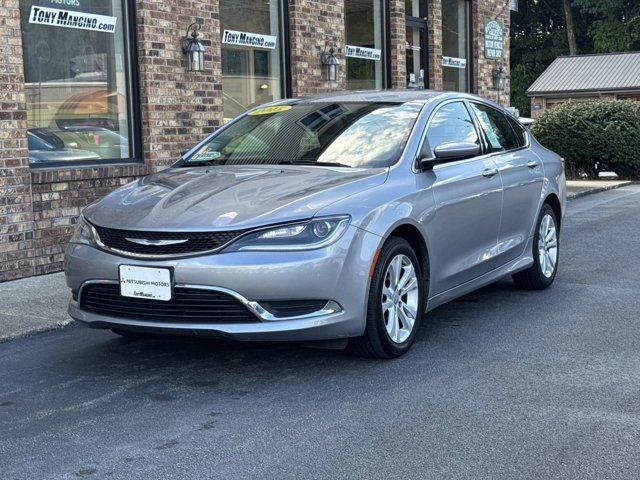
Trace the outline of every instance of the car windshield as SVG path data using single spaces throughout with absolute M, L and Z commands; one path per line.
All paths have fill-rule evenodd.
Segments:
M 196 151 L 186 158 L 184 166 L 200 164 L 225 165 L 252 164 L 284 164 L 329 165 L 352 167 L 384 167 L 392 165 L 399 159 L 422 105 L 409 103 L 368 103 L 362 102 L 324 103 L 309 102 L 265 107 L 256 109 L 213 136 Z

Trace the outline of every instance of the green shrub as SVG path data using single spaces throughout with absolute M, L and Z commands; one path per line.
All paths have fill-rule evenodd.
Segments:
M 621 178 L 640 179 L 640 102 L 628 100 L 597 100 L 585 102 L 567 102 L 545 111 L 532 125 L 532 132 L 541 144 L 565 158 L 567 175 L 571 178 L 578 178 L 585 175 L 591 178 L 598 178 L 598 171 L 615 171 Z

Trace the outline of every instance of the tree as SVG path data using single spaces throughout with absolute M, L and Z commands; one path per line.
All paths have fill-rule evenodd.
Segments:
M 570 0 L 563 0 L 563 7 L 567 32 L 568 42 L 569 51 L 570 55 L 577 55 L 578 51 L 576 41 L 576 36 L 573 19 L 573 14 L 571 5 Z
M 558 55 L 582 53 L 598 53 L 640 50 L 640 0 L 520 0 L 518 12 L 511 13 L 511 38 L 510 67 L 512 105 L 518 108 L 523 115 L 530 115 L 530 100 L 524 92 Z
M 594 52 L 599 53 L 640 50 L 640 3 L 636 0 L 574 0 L 575 5 L 584 13 L 592 17 L 593 22 L 587 33 L 593 39 L 594 47 Z

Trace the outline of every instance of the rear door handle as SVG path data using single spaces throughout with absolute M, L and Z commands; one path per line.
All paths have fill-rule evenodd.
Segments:
M 537 161 L 533 160 L 527 163 L 527 167 L 531 168 L 535 168 L 539 165 Z
M 483 176 L 489 178 L 494 176 L 499 173 L 497 168 L 492 168 L 494 169 L 485 169 L 482 173 Z

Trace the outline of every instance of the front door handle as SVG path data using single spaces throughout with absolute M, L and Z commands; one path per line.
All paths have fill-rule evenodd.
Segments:
M 493 177 L 494 176 L 499 173 L 497 168 L 492 168 L 494 169 L 485 169 L 482 173 L 483 176 L 489 178 Z
M 534 160 L 527 162 L 527 167 L 532 169 L 538 167 L 538 162 Z

